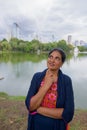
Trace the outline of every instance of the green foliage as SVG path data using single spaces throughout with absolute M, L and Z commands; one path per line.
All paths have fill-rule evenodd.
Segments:
M 2 41 L 3 42 L 4 41 L 8 41 L 4 38 Z
M 62 40 L 58 42 L 57 45 L 60 49 L 61 48 L 66 52 L 71 52 L 69 51 L 73 49 L 73 48 L 71 44 L 68 44 L 68 46 L 65 40 Z
M 2 51 L 11 50 L 11 47 L 9 43 L 7 42 L 9 41 L 4 40 L 0 42 L 0 50 Z
M 10 96 L 6 93 L 2 92 L 0 92 L 0 98 L 3 99 L 4 99 L 17 100 L 23 100 L 24 101 L 25 100 L 25 96 Z
M 20 51 L 22 52 L 35 53 L 39 50 L 42 52 L 47 52 L 54 48 L 58 48 L 57 47 L 61 48 L 66 52 L 68 52 L 73 49 L 73 46 L 71 45 L 67 45 L 66 41 L 65 40 L 61 40 L 57 42 L 42 43 L 39 41 L 35 39 L 34 38 L 31 42 L 27 41 L 20 40 L 16 38 L 12 38 L 9 42 L 8 44 L 8 41 L 6 39 L 2 39 L 4 40 L 0 42 L 0 50 L 3 50 L 1 51 L 5 50 Z
M 2 98 L 3 100 L 3 98 L 7 99 L 8 98 L 8 94 L 3 92 L 0 92 L 0 98 Z
M 9 42 L 10 46 L 11 44 L 12 50 L 13 51 L 17 51 L 18 49 L 18 39 L 14 38 L 12 38 Z
M 12 61 L 10 62 L 14 64 L 17 63 L 24 62 L 25 61 L 38 62 L 42 61 L 42 60 L 47 58 L 47 55 L 46 54 L 42 54 L 42 52 L 40 55 L 36 55 L 36 53 L 31 54 L 29 53 L 16 52 L 13 52 L 9 53 L 4 53 L 0 54 L 0 62 L 4 62 L 3 61 L 7 63 L 8 61 Z
M 84 52 L 82 51 L 87 51 L 87 47 L 82 46 L 78 46 L 79 51 Z
M 26 100 L 25 99 L 25 96 L 9 96 L 10 101 L 11 100 L 22 101 Z

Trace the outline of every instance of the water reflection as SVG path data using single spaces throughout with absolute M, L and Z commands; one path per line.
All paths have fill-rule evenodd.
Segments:
M 75 97 L 76 107 L 81 108 L 87 108 L 87 103 L 86 105 L 85 101 L 87 98 L 87 93 L 86 95 L 87 91 L 87 86 L 86 88 L 87 82 L 87 55 L 80 54 L 79 53 L 77 57 L 75 57 L 73 56 L 69 61 L 67 65 L 67 61 L 64 65 L 63 68 L 62 68 L 64 72 L 71 76 L 73 83 L 74 93 Z
M 10 95 L 26 95 L 28 90 L 31 79 L 34 73 L 38 71 L 41 71 L 46 68 L 46 60 L 47 56 L 45 55 L 37 55 L 21 54 L 16 54 L 12 53 L 14 54 L 6 54 L 0 55 L 0 77 L 4 77 L 4 79 L 2 80 L 0 80 L 0 91 L 2 91 L 7 93 Z M 87 82 L 87 54 L 78 54 L 77 56 L 69 55 L 68 54 L 67 60 L 64 64 L 62 68 L 61 69 L 67 74 L 71 76 L 73 83 L 73 87 L 74 91 L 76 108 L 87 108 L 87 103 L 86 105 L 85 101 L 87 98 L 87 86 L 86 88 Z

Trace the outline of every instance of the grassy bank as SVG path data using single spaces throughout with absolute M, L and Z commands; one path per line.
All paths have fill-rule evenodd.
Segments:
M 28 113 L 26 108 L 25 105 L 25 97 L 23 96 L 10 96 L 5 93 L 0 93 L 0 130 L 26 130 L 27 126 L 27 117 Z M 74 117 L 70 124 L 71 129 L 69 130 L 87 130 L 87 110 L 78 109 L 76 110 L 75 111 Z
M 16 100 L 20 101 L 24 101 L 25 100 L 25 96 L 10 96 L 6 93 L 2 92 L 0 92 L 0 98 L 3 99 Z

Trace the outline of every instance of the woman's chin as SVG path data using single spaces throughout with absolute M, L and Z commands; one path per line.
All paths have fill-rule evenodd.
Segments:
M 48 69 L 53 70 L 51 71 L 55 70 L 53 67 L 49 67 Z

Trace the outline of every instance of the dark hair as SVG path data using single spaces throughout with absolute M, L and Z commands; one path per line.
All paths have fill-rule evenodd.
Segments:
M 48 54 L 48 57 L 52 52 L 56 51 L 60 53 L 62 57 L 62 61 L 64 64 L 66 57 L 66 55 L 64 51 L 62 50 L 64 49 L 59 48 L 55 48 L 51 50 Z

